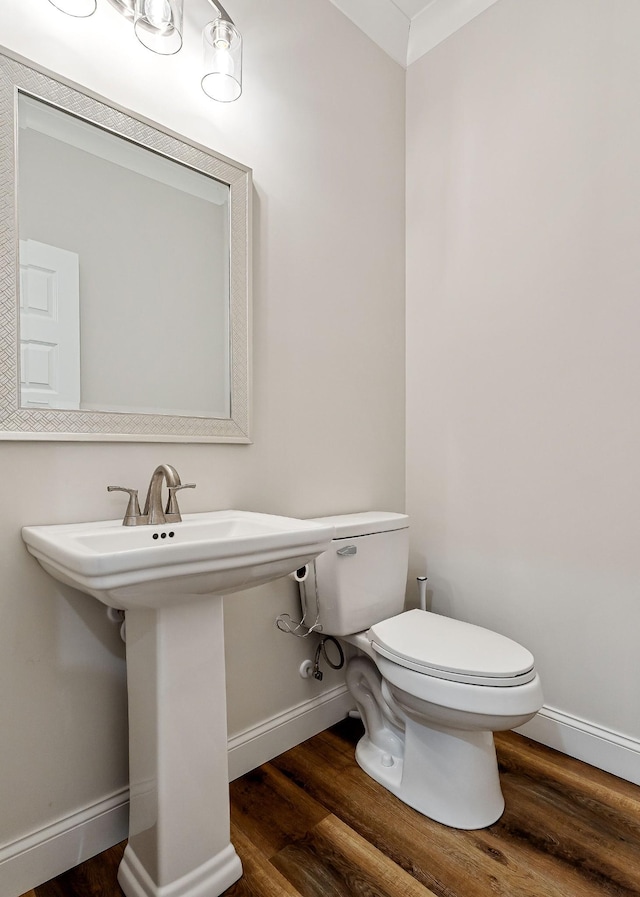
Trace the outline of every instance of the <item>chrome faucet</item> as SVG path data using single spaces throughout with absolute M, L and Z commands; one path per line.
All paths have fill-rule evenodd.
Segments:
M 178 505 L 176 493 L 181 489 L 188 488 L 195 488 L 196 483 L 182 484 L 178 472 L 171 464 L 161 464 L 155 470 L 152 475 L 147 492 L 144 509 L 141 514 L 138 498 L 138 490 L 117 486 L 107 486 L 107 491 L 123 491 L 129 493 L 129 500 L 122 525 L 131 526 L 151 524 L 176 523 L 182 520 Z M 162 499 L 162 482 L 166 482 L 168 493 L 168 500 L 164 509 Z
M 151 525 L 168 522 L 176 522 L 181 519 L 178 512 L 177 519 L 168 520 L 162 504 L 162 483 L 166 480 L 171 502 L 172 491 L 181 486 L 181 480 L 175 468 L 168 464 L 162 464 L 157 467 L 152 475 L 148 489 L 144 508 L 142 516 L 147 518 L 146 522 Z M 169 510 L 169 503 L 167 503 L 167 513 Z

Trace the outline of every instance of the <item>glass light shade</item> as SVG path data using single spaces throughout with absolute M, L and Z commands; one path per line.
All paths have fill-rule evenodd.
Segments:
M 120 13 L 128 19 L 133 20 L 135 9 L 135 0 L 109 0 L 112 6 Z
M 97 0 L 48 0 L 52 5 L 61 11 L 69 15 L 76 17 L 89 17 L 95 12 L 97 4 Z
M 182 45 L 183 21 L 183 0 L 135 0 L 134 27 L 136 35 L 142 44 L 154 52 L 164 55 L 170 55 L 178 52 Z
M 204 57 L 204 73 L 201 83 L 203 91 L 212 99 L 222 102 L 231 102 L 239 98 L 242 92 L 242 38 L 234 24 L 219 16 L 206 26 L 203 33 Z

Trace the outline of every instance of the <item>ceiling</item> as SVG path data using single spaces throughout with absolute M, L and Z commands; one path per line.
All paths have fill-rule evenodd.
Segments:
M 330 0 L 334 5 L 396 61 L 406 67 L 428 52 L 489 7 L 498 0 Z

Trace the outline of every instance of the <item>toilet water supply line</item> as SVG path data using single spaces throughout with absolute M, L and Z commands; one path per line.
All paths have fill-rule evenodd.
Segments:
M 344 666 L 345 658 L 342 647 L 337 639 L 331 636 L 323 636 L 320 640 L 317 646 L 313 663 L 312 674 L 313 678 L 319 681 L 323 680 L 323 674 L 319 667 L 321 655 L 328 665 L 335 670 L 339 670 Z M 338 652 L 338 660 L 335 664 L 328 655 L 326 645 L 328 643 L 333 644 L 336 648 Z
M 305 565 L 288 576 L 298 584 L 301 594 L 304 589 L 303 615 L 300 621 L 294 621 L 288 613 L 281 613 L 276 619 L 276 626 L 280 631 L 294 635 L 299 638 L 308 638 L 312 633 L 321 632 L 318 589 L 315 575 L 313 579 L 315 586 L 316 617 L 312 625 L 307 624 L 308 603 L 306 599 L 306 583 L 309 576 L 309 565 Z M 345 659 L 343 650 L 338 640 L 331 636 L 324 636 L 319 639 L 312 666 L 308 660 L 301 667 L 301 675 L 305 678 L 312 677 L 319 681 L 323 680 L 323 674 L 320 668 L 320 658 L 323 657 L 327 664 L 334 670 L 341 669 L 344 665 Z M 338 660 L 335 664 L 328 655 L 326 646 L 328 642 L 336 647 L 338 654 Z M 314 569 L 315 574 L 315 561 L 313 561 Z

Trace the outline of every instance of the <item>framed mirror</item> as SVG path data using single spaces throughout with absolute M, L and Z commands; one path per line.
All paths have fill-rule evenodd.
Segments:
M 5 55 L 0 55 L 0 263 L 0 439 L 249 442 L 251 170 L 128 114 Z

